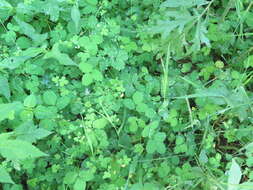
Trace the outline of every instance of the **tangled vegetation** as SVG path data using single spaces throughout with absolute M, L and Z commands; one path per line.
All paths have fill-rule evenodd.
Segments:
M 0 0 L 0 189 L 5 190 L 253 190 L 253 110 L 252 106 L 253 96 L 253 8 L 253 1 L 248 0 L 16 0 Z

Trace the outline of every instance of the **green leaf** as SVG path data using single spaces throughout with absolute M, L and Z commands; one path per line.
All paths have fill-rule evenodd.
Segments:
M 4 68 L 13 69 L 17 68 L 18 67 L 23 64 L 23 63 L 29 59 L 34 57 L 44 52 L 45 51 L 45 47 L 36 48 L 32 47 L 26 50 L 21 52 L 19 56 L 10 57 L 3 59 L 5 60 L 0 61 L 0 67 Z
M 9 3 L 5 0 L 1 0 L 0 3 L 0 18 L 1 22 L 3 22 L 9 18 L 12 14 L 13 7 L 12 7 L 10 3 Z
M 133 96 L 133 100 L 135 104 L 138 104 L 142 102 L 144 98 L 143 97 L 143 93 L 138 91 L 134 93 Z
M 191 15 L 189 11 L 185 10 L 179 10 L 177 11 L 169 11 L 166 16 L 167 16 L 167 20 L 159 20 L 155 26 L 151 28 L 151 33 L 157 34 L 161 34 L 163 39 L 167 38 L 171 32 L 177 29 L 180 32 L 178 33 L 182 33 L 187 24 L 191 23 L 195 18 L 195 17 Z
M 14 184 L 14 183 L 9 174 L 5 169 L 6 168 L 4 168 L 0 166 L 0 183 L 9 183 Z
M 76 30 L 78 31 L 80 19 L 80 13 L 78 7 L 75 5 L 74 5 L 71 10 L 71 17 L 73 21 L 75 24 Z
M 52 132 L 49 131 L 42 128 L 39 128 L 34 125 L 33 122 L 29 121 L 21 125 L 17 128 L 16 128 L 14 132 L 17 137 L 17 139 L 27 141 L 32 143 L 36 141 L 46 137 L 52 133 Z
M 76 190 L 85 190 L 86 188 L 86 181 L 82 180 L 82 178 L 78 178 L 75 183 L 73 189 Z
M 0 76 L 0 94 L 1 94 L 8 100 L 9 100 L 11 95 L 10 94 L 10 90 L 8 81 L 6 77 L 2 76 Z
M 160 6 L 164 7 L 175 8 L 180 7 L 184 7 L 199 6 L 204 5 L 208 3 L 208 1 L 204 0 L 179 0 L 181 1 L 175 0 L 168 0 L 166 1 Z
M 42 152 L 37 148 L 28 142 L 20 140 L 4 140 L 0 142 L 0 154 L 4 157 L 11 160 L 15 161 L 22 160 L 30 158 L 35 158 L 45 156 L 47 156 L 48 155 Z
M 15 103 L 4 104 L 0 104 L 0 122 L 4 120 L 4 119 L 13 118 L 15 111 L 20 110 L 18 109 L 22 108 L 22 104 L 19 102 L 13 102 Z
M 97 5 L 98 1 L 99 0 L 86 0 L 87 2 L 88 3 L 94 6 Z
M 73 171 L 69 171 L 65 176 L 63 180 L 64 184 L 69 184 L 67 185 L 74 184 L 75 181 L 78 176 L 78 173 Z
M 109 122 L 105 119 L 103 118 L 99 118 L 101 119 L 98 119 L 93 122 L 93 126 L 96 128 L 101 129 L 105 127 L 108 123 Z
M 82 72 L 87 73 L 88 73 L 92 72 L 93 68 L 94 67 L 90 64 L 85 62 L 83 62 L 79 64 L 79 68 Z
M 53 92 L 55 91 L 49 90 L 45 92 L 44 92 L 43 96 L 43 100 L 45 104 L 50 105 L 55 105 L 57 100 L 57 95 Z
M 61 109 L 59 110 L 63 109 L 70 103 L 71 99 L 69 96 L 64 96 L 59 98 L 58 97 L 56 105 L 58 109 Z
M 86 86 L 90 85 L 93 81 L 93 75 L 89 73 L 84 75 L 83 74 L 82 80 L 82 84 Z
M 35 115 L 37 119 L 53 119 L 57 117 L 57 108 L 53 106 L 47 107 L 39 105 L 39 106 L 36 107 L 35 111 Z
M 15 16 L 15 21 L 16 21 L 20 28 L 23 33 L 24 34 L 32 39 L 36 44 L 40 44 L 46 40 L 48 36 L 47 34 L 40 34 L 36 33 L 36 31 L 33 27 L 33 26 L 21 20 L 16 17 Z
M 30 108 L 34 108 L 36 106 L 37 102 L 36 96 L 32 94 L 28 96 L 27 96 L 24 101 L 24 106 Z
M 77 66 L 77 65 L 67 54 L 63 53 L 60 52 L 59 48 L 59 44 L 56 43 L 53 47 L 52 50 L 45 54 L 44 59 L 53 58 L 57 60 L 60 64 L 64 65 Z
M 242 173 L 240 167 L 233 158 L 232 163 L 230 169 L 228 173 L 228 190 L 237 190 L 238 188 L 238 186 L 237 186 L 240 182 L 242 175 Z
M 150 137 L 154 134 L 156 129 L 157 129 L 159 125 L 159 121 L 154 121 L 151 123 L 147 126 L 146 126 L 142 132 L 142 136 L 145 137 Z

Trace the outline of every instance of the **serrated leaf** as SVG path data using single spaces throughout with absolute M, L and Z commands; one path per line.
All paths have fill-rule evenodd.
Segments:
M 237 190 L 238 188 L 238 186 L 237 186 L 240 182 L 242 175 L 242 173 L 240 167 L 233 158 L 232 163 L 230 169 L 228 173 L 228 190 Z
M 185 10 L 181 10 L 179 11 L 169 11 L 167 14 L 167 20 L 159 20 L 155 26 L 150 29 L 151 33 L 156 34 L 161 34 L 162 38 L 164 39 L 168 37 L 172 31 L 177 30 L 180 32 L 178 33 L 182 33 L 187 24 L 191 23 L 195 18 L 195 17 L 191 15 L 189 11 Z
M 14 184 L 14 183 L 9 174 L 5 169 L 6 168 L 4 168 L 0 166 L 0 183 L 9 183 Z
M 0 76 L 0 94 L 3 95 L 8 101 L 10 98 L 10 90 L 8 81 L 6 77 L 2 76 Z
M 72 7 L 71 12 L 71 17 L 75 25 L 77 31 L 78 31 L 80 19 L 80 13 L 78 8 L 76 5 Z
M 27 122 L 21 125 L 17 128 L 16 128 L 14 132 L 17 138 L 17 139 L 27 141 L 32 143 L 36 141 L 46 137 L 51 134 L 53 133 L 49 131 L 42 128 L 39 128 L 33 124 L 33 122 L 29 121 L 31 122 Z
M 42 152 L 37 148 L 28 142 L 20 140 L 5 140 L 0 142 L 0 154 L 4 157 L 10 160 L 17 161 L 26 159 L 31 158 L 35 158 L 45 156 L 47 156 L 48 155 Z

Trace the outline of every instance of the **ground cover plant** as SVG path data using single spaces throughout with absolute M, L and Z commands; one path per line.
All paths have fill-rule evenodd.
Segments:
M 253 93 L 253 54 L 253 1 L 248 0 L 86 0 L 0 0 L 0 190 L 253 190 L 253 111 L 252 107 Z

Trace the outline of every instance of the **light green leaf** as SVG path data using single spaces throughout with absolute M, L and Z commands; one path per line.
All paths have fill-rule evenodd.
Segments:
M 44 92 L 43 96 L 43 100 L 45 104 L 50 105 L 55 105 L 57 100 L 57 95 L 51 90 L 47 90 L 49 91 Z
M 65 176 L 63 180 L 64 184 L 69 184 L 67 185 L 73 184 L 78 176 L 78 173 L 73 171 L 69 171 Z
M 133 100 L 135 104 L 138 104 L 142 102 L 143 100 L 143 93 L 138 91 L 136 91 L 133 95 Z
M 93 127 L 96 128 L 101 129 L 105 127 L 108 123 L 108 121 L 106 119 L 102 118 L 98 119 L 93 122 Z
M 14 183 L 9 174 L 5 169 L 6 168 L 4 168 L 0 166 L 0 183 L 9 183 L 14 184 Z
M 88 73 L 92 72 L 93 68 L 94 67 L 90 64 L 85 62 L 83 62 L 79 64 L 79 68 L 82 72 L 87 73 Z
M 44 47 L 36 48 L 32 47 L 26 50 L 21 52 L 19 56 L 9 57 L 5 59 L 0 62 L 0 67 L 10 69 L 14 69 L 18 67 L 24 63 L 26 61 L 31 58 L 35 57 L 40 54 L 44 52 L 45 50 L 45 48 Z
M 92 74 L 88 73 L 84 75 L 83 74 L 82 80 L 82 84 L 86 86 L 90 85 L 93 81 L 93 77 Z
M 17 137 L 17 139 L 27 141 L 32 143 L 36 141 L 46 137 L 52 133 L 52 132 L 49 131 L 42 128 L 39 128 L 34 125 L 33 122 L 29 121 L 21 125 L 17 128 L 16 128 L 14 132 Z
M 53 106 L 49 106 L 49 107 L 39 105 L 39 106 L 36 107 L 35 111 L 35 115 L 37 119 L 52 119 L 57 117 L 57 108 Z
M 147 126 L 146 126 L 142 132 L 142 136 L 145 137 L 149 137 L 153 136 L 154 132 L 155 134 L 155 128 L 156 130 L 159 125 L 159 121 L 154 121 L 151 123 Z
M 14 116 L 15 111 L 20 109 L 21 107 L 22 109 L 22 104 L 19 102 L 13 102 L 15 103 L 4 104 L 0 104 L 0 122 L 4 120 L 4 119 L 13 118 Z
M 228 173 L 228 190 L 238 190 L 238 185 L 240 182 L 242 175 L 242 173 L 240 167 L 233 158 L 232 163 L 230 169 Z
M 237 190 L 252 190 L 253 188 L 253 183 L 251 182 L 246 182 L 241 184 L 240 184 Z
M 207 1 L 205 0 L 179 0 L 181 1 L 175 0 L 168 0 L 166 1 L 160 6 L 165 7 L 175 8 L 178 7 L 184 7 L 199 6 L 207 4 Z
M 10 90 L 8 81 L 6 77 L 2 76 L 0 76 L 0 94 L 2 94 L 8 101 L 10 98 Z
M 85 181 L 80 178 L 78 178 L 75 183 L 73 188 L 75 189 L 73 190 L 85 190 L 86 188 L 86 181 Z
M 13 8 L 10 3 L 9 3 L 5 0 L 1 0 L 0 3 L 0 20 L 3 22 L 6 20 L 11 16 Z
M 19 140 L 5 140 L 0 142 L 0 154 L 4 157 L 10 160 L 16 161 L 23 160 L 29 158 L 35 158 L 45 156 L 47 156 L 48 155 L 42 152 L 37 148 L 31 144 L 25 141 Z
M 34 108 L 35 107 L 37 103 L 36 96 L 32 94 L 28 96 L 27 96 L 24 101 L 24 106 L 30 108 Z
M 71 17 L 75 25 L 77 31 L 79 27 L 80 17 L 80 13 L 78 8 L 76 5 L 72 7 L 71 12 Z
M 44 59 L 53 58 L 57 60 L 60 64 L 64 65 L 77 66 L 77 65 L 67 54 L 63 53 L 60 52 L 59 48 L 59 44 L 56 43 L 53 47 L 52 50 L 45 54 Z
M 23 33 L 24 34 L 32 39 L 35 43 L 39 44 L 43 42 L 47 39 L 48 35 L 46 34 L 40 34 L 36 33 L 36 31 L 33 27 L 33 26 L 21 20 L 16 17 L 15 16 L 15 21 L 16 21 L 20 28 Z

